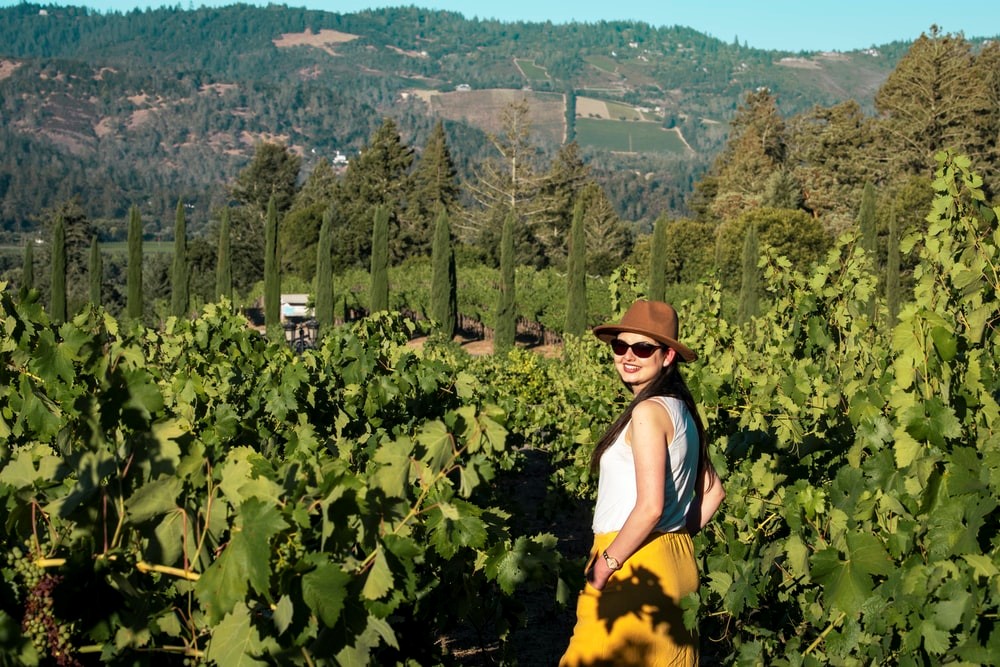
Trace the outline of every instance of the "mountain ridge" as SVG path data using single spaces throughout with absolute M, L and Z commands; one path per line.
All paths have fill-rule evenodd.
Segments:
M 0 87 L 3 96 L 0 147 L 9 156 L 0 167 L 0 225 L 9 232 L 33 228 L 31 218 L 60 200 L 79 195 L 93 217 L 123 218 L 128 205 L 139 200 L 165 226 L 179 196 L 197 203 L 204 216 L 224 198 L 225 186 L 248 161 L 258 141 L 282 141 L 302 155 L 305 170 L 322 157 L 353 153 L 363 147 L 382 117 L 394 116 L 406 142 L 417 146 L 437 119 L 449 120 L 449 138 L 463 174 L 485 155 L 484 134 L 497 128 L 478 118 L 495 119 L 497 109 L 486 102 L 504 90 L 504 95 L 563 96 L 564 118 L 537 103 L 540 147 L 548 151 L 572 134 L 591 160 L 605 164 L 624 155 L 691 175 L 703 169 L 723 145 L 728 123 L 745 93 L 765 86 L 774 92 L 783 115 L 855 98 L 870 113 L 875 92 L 907 49 L 903 42 L 846 54 L 772 52 L 739 47 L 682 27 L 659 28 L 630 21 L 561 25 L 469 20 L 456 13 L 407 7 L 342 14 L 272 5 L 98 13 L 81 8 L 22 4 L 0 10 Z M 568 100 L 596 100 L 614 111 L 597 114 L 564 111 Z M 467 100 L 466 109 L 450 110 L 420 101 L 435 97 Z

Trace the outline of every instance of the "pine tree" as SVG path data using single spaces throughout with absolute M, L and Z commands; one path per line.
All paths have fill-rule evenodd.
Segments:
M 533 234 L 544 247 L 544 259 L 547 264 L 553 264 L 562 267 L 568 255 L 568 241 L 577 202 L 582 192 L 594 182 L 590 174 L 590 167 L 585 164 L 580 148 L 576 142 L 570 142 L 560 147 L 553 159 L 545 176 L 545 180 L 539 196 L 540 201 L 546 202 L 546 210 L 544 215 L 540 215 L 533 227 Z M 519 258 L 523 255 L 519 250 Z
M 50 299 L 50 315 L 54 322 L 63 322 L 67 317 L 66 297 L 66 262 L 65 229 L 64 222 L 61 216 L 57 216 L 52 234 L 51 286 Z
M 334 264 L 335 270 L 350 266 L 364 267 L 371 254 L 372 208 L 379 205 L 386 205 L 393 225 L 409 198 L 413 183 L 409 175 L 414 150 L 402 142 L 397 126 L 392 119 L 386 118 L 371 138 L 370 142 L 356 158 L 352 159 L 337 189 L 337 213 L 336 220 L 342 225 L 335 232 Z M 396 260 L 406 257 L 415 238 L 410 229 L 403 234 L 395 234 L 391 240 L 390 251 Z
M 143 315 L 143 286 L 142 282 L 143 268 L 143 237 L 142 224 L 139 209 L 133 205 L 130 209 L 129 217 L 128 236 L 127 298 L 126 311 L 128 318 L 137 321 L 141 320 Z
M 666 295 L 666 287 L 665 283 L 666 277 L 667 235 L 666 229 L 667 223 L 665 216 L 659 216 L 654 225 L 650 256 L 648 292 L 648 299 L 656 301 L 665 301 Z
M 595 181 L 585 185 L 578 196 L 583 203 L 585 213 L 584 220 L 587 254 L 587 271 L 592 275 L 608 275 L 622 264 L 626 257 L 632 252 L 633 242 L 629 224 L 622 221 L 603 189 Z
M 278 231 L 278 215 L 275 201 L 272 197 L 268 204 L 265 226 L 264 288 L 264 305 L 265 325 L 268 335 L 275 340 L 281 335 L 280 308 L 281 293 L 277 243 Z
M 228 208 L 223 208 L 221 217 L 218 246 L 217 250 L 216 265 L 215 298 L 220 299 L 225 299 L 232 303 L 233 297 L 233 286 L 231 256 L 230 225 L 230 216 Z
M 880 140 L 876 146 L 894 169 L 907 173 L 931 176 L 935 167 L 934 153 L 946 147 L 951 148 L 978 161 L 990 148 L 982 143 L 981 119 L 991 117 L 989 82 L 976 67 L 971 44 L 961 35 L 943 34 L 937 26 L 932 26 L 929 35 L 923 34 L 915 41 L 877 92 L 874 99 Z M 988 144 L 996 143 L 995 134 Z
M 230 189 L 231 198 L 240 203 L 230 211 L 230 231 L 231 235 L 230 260 L 233 270 L 234 289 L 247 290 L 264 277 L 261 256 L 265 253 L 267 213 L 268 206 L 273 198 L 278 216 L 284 218 L 296 196 L 301 162 L 301 158 L 288 147 L 277 143 L 262 142 L 255 147 L 255 154 L 249 165 L 240 172 Z
M 171 275 L 171 314 L 178 317 L 186 317 L 188 313 L 189 299 L 189 282 L 186 237 L 186 219 L 183 201 L 179 199 L 175 210 L 174 251 Z
M 759 297 L 760 281 L 758 264 L 759 258 L 759 251 L 756 224 L 749 224 L 746 230 L 743 249 L 742 264 L 742 276 L 738 308 L 738 321 L 743 324 L 750 323 L 752 318 L 759 315 Z
M 90 303 L 95 306 L 102 306 L 103 261 L 99 244 L 97 237 L 92 237 L 89 265 L 89 295 Z
M 538 265 L 544 262 L 544 244 L 535 234 L 545 232 L 544 223 L 552 218 L 550 198 L 541 195 L 548 180 L 535 165 L 537 150 L 531 139 L 530 108 L 526 99 L 507 105 L 501 117 L 502 134 L 489 136 L 497 154 L 485 161 L 474 179 L 467 186 L 478 207 L 455 225 L 459 238 L 467 242 L 476 243 L 495 258 L 499 238 L 508 213 L 514 213 L 517 228 L 514 233 L 517 243 L 518 263 L 530 263 Z
M 774 208 L 797 209 L 802 206 L 802 196 L 801 187 L 791 172 L 783 168 L 773 171 L 766 181 L 762 202 L 763 206 Z
M 498 296 L 494 337 L 494 353 L 505 354 L 514 347 L 516 339 L 516 311 L 515 306 L 516 296 L 514 250 L 514 229 L 516 221 L 515 213 L 511 210 L 506 217 L 502 228 L 500 254 L 500 288 Z
M 34 252 L 33 248 L 34 244 L 34 239 L 29 239 L 26 244 L 24 249 L 22 270 L 21 289 L 25 294 L 34 288 Z
M 566 333 L 577 336 L 584 335 L 587 325 L 586 264 L 587 260 L 583 200 L 578 200 L 575 207 L 571 229 L 567 276 L 567 306 L 565 329 Z
M 710 208 L 715 217 L 723 219 L 734 219 L 744 212 L 760 205 L 767 180 L 771 173 L 784 165 L 787 151 L 785 123 L 777 108 L 776 101 L 770 91 L 765 88 L 747 94 L 743 105 L 739 107 L 731 125 L 730 134 L 723 152 L 718 155 L 710 171 L 717 191 Z
M 323 335 L 331 329 L 334 323 L 334 303 L 332 257 L 333 209 L 331 205 L 324 213 L 317 246 L 316 279 L 315 317 L 319 326 L 319 334 Z
M 412 172 L 412 192 L 407 202 L 407 207 L 400 231 L 403 246 L 409 248 L 409 254 L 424 254 L 431 249 L 439 213 L 442 208 L 449 213 L 456 208 L 459 194 L 459 187 L 456 178 L 456 169 L 446 139 L 442 123 L 438 121 L 434 127 Z
M 432 255 L 431 313 L 437 325 L 437 334 L 443 340 L 450 341 L 455 334 L 457 323 L 457 275 L 449 218 L 446 210 L 442 207 L 439 211 L 436 223 Z
M 388 244 L 389 209 L 384 205 L 375 207 L 372 229 L 371 262 L 370 276 L 371 280 L 370 293 L 370 309 L 372 313 L 389 309 L 388 260 L 389 249 Z
M 900 304 L 901 279 L 900 243 L 898 222 L 895 210 L 890 213 L 886 271 L 886 301 L 888 313 L 888 326 L 893 329 L 897 323 Z

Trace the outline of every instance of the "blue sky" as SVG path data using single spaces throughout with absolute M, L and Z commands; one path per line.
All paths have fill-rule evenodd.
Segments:
M 756 48 L 791 50 L 852 50 L 899 40 L 914 40 L 936 23 L 944 32 L 964 33 L 966 37 L 991 37 L 1000 35 L 1000 3 L 995 0 L 969 0 L 955 4 L 938 0 L 717 0 L 708 3 L 695 0 L 633 0 L 621 3 L 607 0 L 503 0 L 487 3 L 482 0 L 400 0 L 389 2 L 369 0 L 281 0 L 277 3 L 338 12 L 351 12 L 367 8 L 406 5 L 457 11 L 469 17 L 558 22 L 627 19 L 641 20 L 657 26 L 683 25 L 726 41 L 736 38 Z M 191 7 L 233 4 L 228 0 L 153 0 L 78 0 L 54 4 L 84 5 L 102 11 L 167 6 Z M 23 0 L 0 0 L 0 7 L 17 4 Z M 255 4 L 267 4 L 267 0 L 250 0 Z

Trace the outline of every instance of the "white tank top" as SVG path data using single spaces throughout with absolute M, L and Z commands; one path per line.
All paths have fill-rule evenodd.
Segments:
M 699 441 L 697 427 L 689 410 L 682 400 L 672 397 L 658 396 L 651 398 L 665 408 L 673 423 L 674 435 L 668 446 L 667 467 L 664 490 L 664 507 L 659 520 L 653 530 L 659 532 L 677 531 L 685 526 L 687 513 L 694 495 L 699 453 Z M 595 534 L 611 532 L 620 530 L 633 509 L 637 499 L 636 472 L 632 449 L 624 440 L 632 422 L 629 422 L 612 445 L 602 455 L 599 466 L 599 480 L 593 527 Z

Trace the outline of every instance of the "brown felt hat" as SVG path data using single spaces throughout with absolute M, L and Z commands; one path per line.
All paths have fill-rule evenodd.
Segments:
M 611 323 L 595 327 L 592 332 L 604 342 L 609 342 L 623 332 L 637 333 L 653 339 L 676 350 L 682 359 L 689 362 L 697 359 L 696 353 L 678 341 L 678 320 L 676 310 L 666 302 L 638 300 L 632 305 L 617 324 Z

